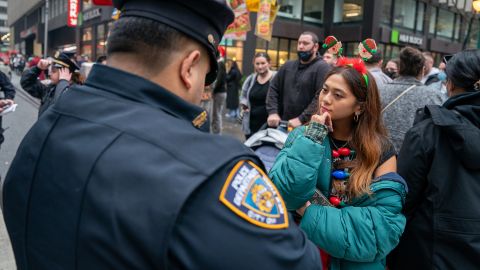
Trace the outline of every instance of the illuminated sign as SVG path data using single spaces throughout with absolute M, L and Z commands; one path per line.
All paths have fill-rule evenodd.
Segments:
M 80 0 L 68 0 L 68 12 L 67 25 L 70 27 L 76 27 L 78 24 L 79 4 Z

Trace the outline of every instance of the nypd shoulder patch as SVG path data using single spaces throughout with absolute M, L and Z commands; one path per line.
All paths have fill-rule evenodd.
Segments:
M 249 222 L 263 228 L 272 229 L 283 229 L 288 227 L 288 215 L 286 209 L 285 204 L 278 191 L 267 175 L 257 166 L 253 162 L 247 161 L 239 161 L 234 167 L 228 176 L 220 195 L 220 201 L 224 204 L 231 210 L 238 215 Z

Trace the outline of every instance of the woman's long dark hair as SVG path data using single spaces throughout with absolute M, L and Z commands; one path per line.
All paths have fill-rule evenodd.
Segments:
M 368 85 L 361 73 L 351 66 L 338 66 L 332 69 L 326 76 L 325 81 L 332 75 L 337 74 L 344 78 L 361 107 L 362 111 L 358 118 L 358 122 L 353 121 L 353 132 L 351 141 L 351 145 L 356 152 L 356 157 L 355 161 L 351 163 L 351 175 L 347 191 L 350 198 L 354 198 L 366 194 L 371 194 L 370 185 L 376 168 L 377 168 L 382 152 L 382 145 L 387 139 L 387 132 L 383 122 L 381 111 L 381 104 L 379 94 L 375 80 L 371 74 L 365 71 L 368 78 Z

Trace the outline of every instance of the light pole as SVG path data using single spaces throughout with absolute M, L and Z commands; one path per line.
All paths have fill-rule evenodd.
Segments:
M 468 25 L 467 31 L 467 35 L 465 37 L 464 42 L 462 48 L 464 50 L 466 49 L 468 42 L 468 41 L 470 38 L 470 34 L 473 22 L 476 18 L 477 13 L 479 13 L 480 11 L 480 0 L 476 0 L 472 2 L 472 6 L 474 10 L 472 16 Z
M 48 29 L 49 11 L 49 0 L 46 0 L 45 5 L 45 16 L 44 21 L 45 19 L 44 26 L 45 26 L 44 33 L 44 54 L 43 58 L 45 59 L 47 58 L 48 50 Z

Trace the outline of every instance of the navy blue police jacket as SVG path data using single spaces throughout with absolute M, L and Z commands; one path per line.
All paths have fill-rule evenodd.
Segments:
M 59 101 L 46 111 L 25 137 L 7 175 L 3 192 L 4 216 L 16 259 L 18 269 L 265 269 L 321 269 L 318 250 L 293 223 L 285 210 L 283 201 L 273 185 L 263 172 L 259 160 L 249 149 L 233 139 L 209 134 L 206 114 L 198 107 L 184 101 L 158 85 L 142 78 L 110 67 L 95 65 L 85 85 L 73 87 L 64 93 Z

